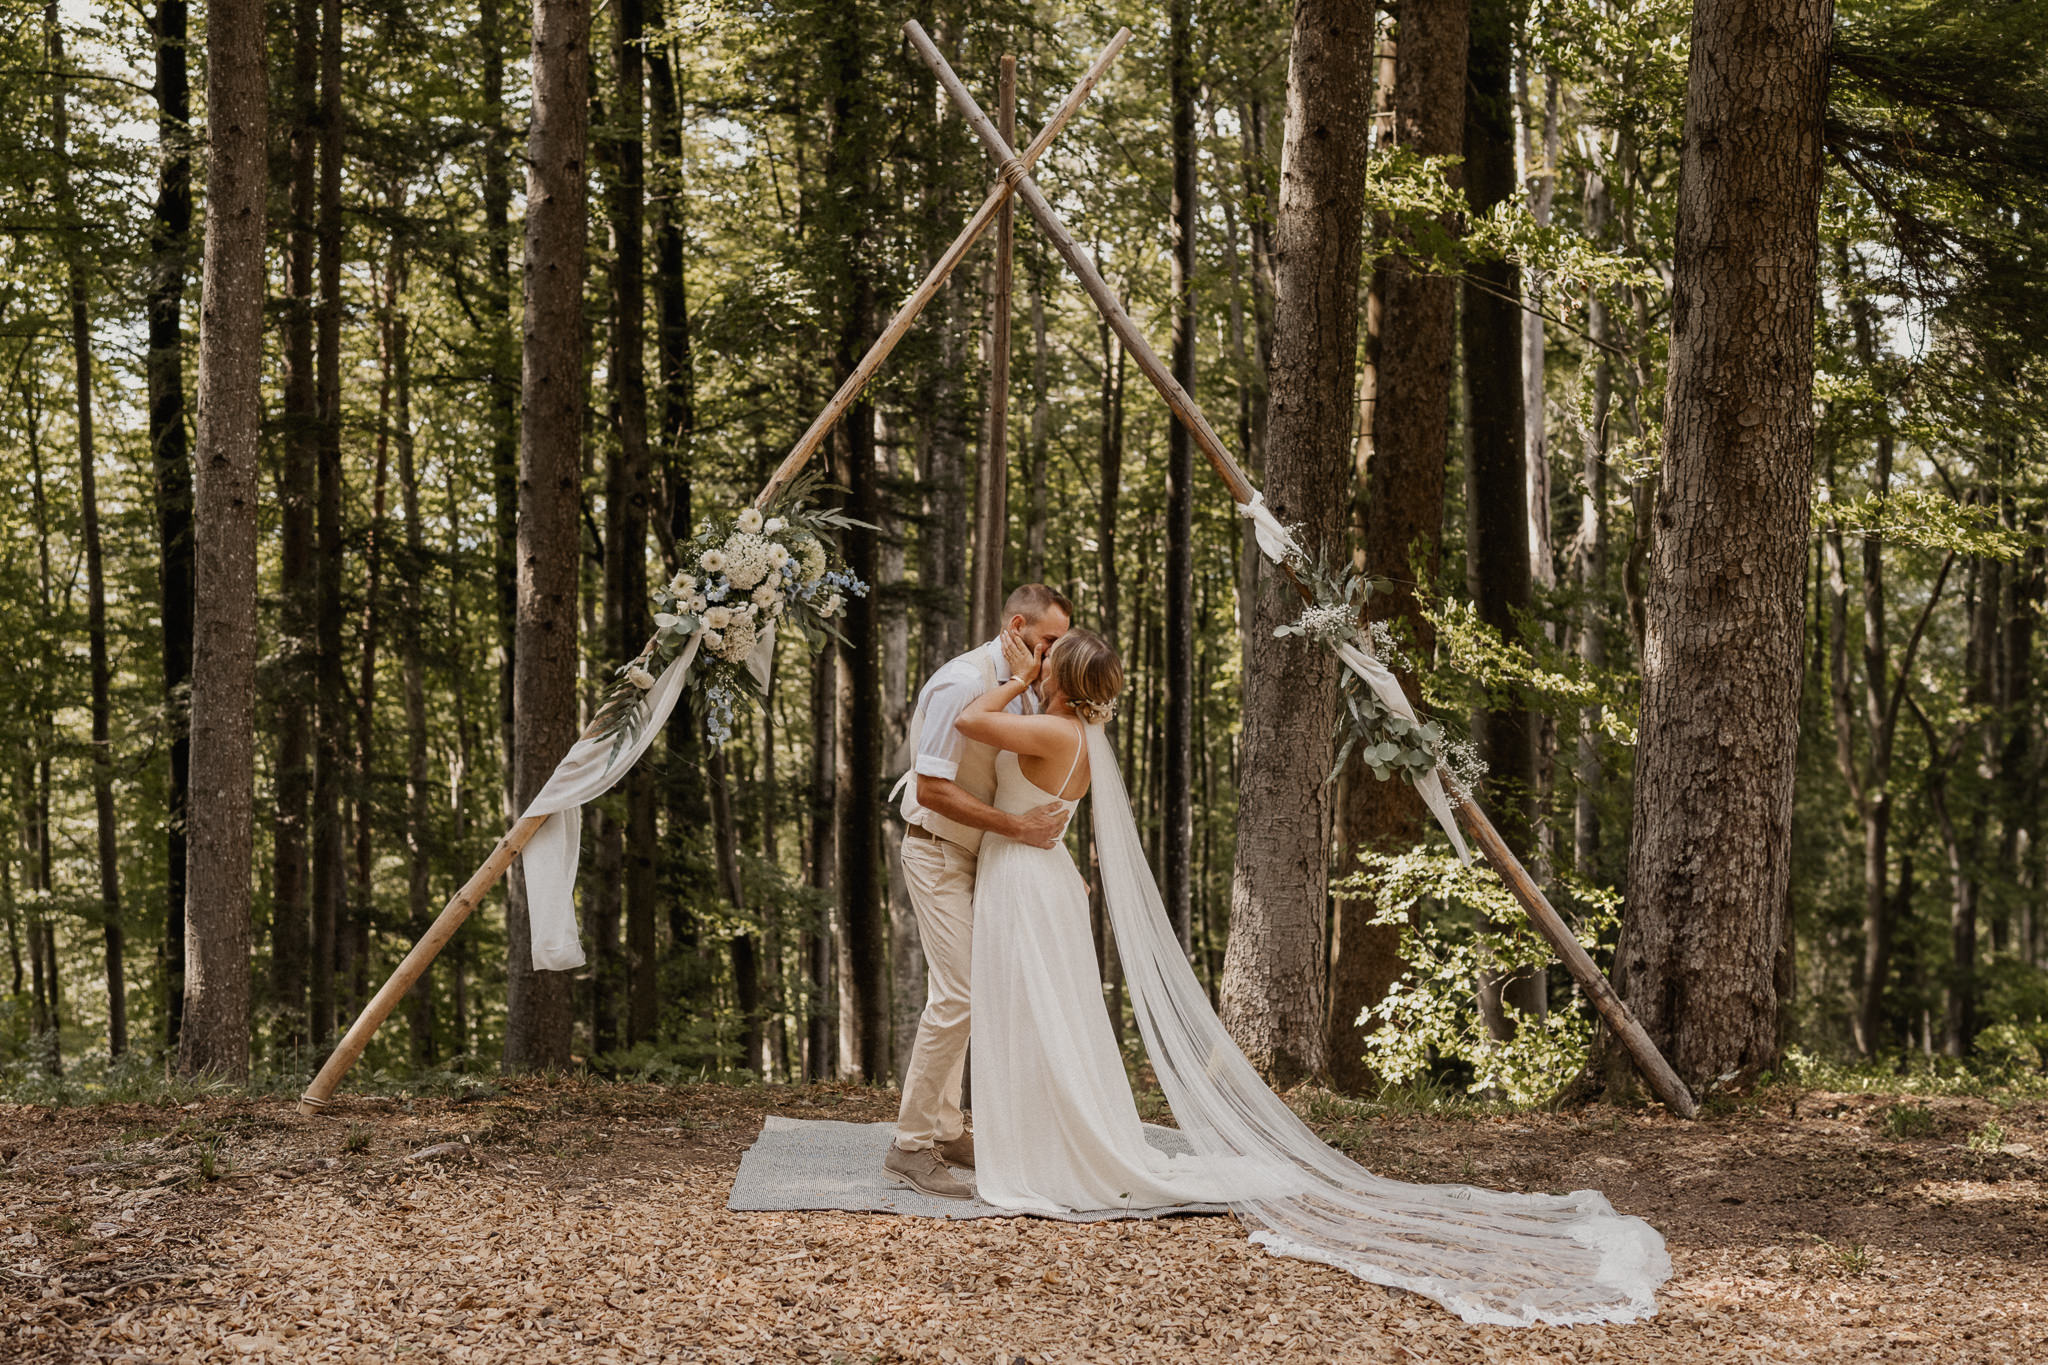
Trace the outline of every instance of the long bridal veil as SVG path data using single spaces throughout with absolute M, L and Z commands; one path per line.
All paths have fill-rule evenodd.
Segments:
M 1330 1264 L 1370 1281 L 1421 1293 L 1470 1322 L 1516 1325 L 1624 1322 L 1655 1313 L 1654 1291 L 1672 1272 L 1662 1238 L 1646 1221 L 1617 1213 L 1603 1196 L 1589 1189 L 1558 1196 L 1505 1193 L 1461 1185 L 1416 1185 L 1378 1177 L 1323 1143 L 1263 1082 L 1219 1022 L 1173 933 L 1144 853 L 1111 747 L 1100 726 L 1088 726 L 1093 818 L 1104 893 L 1137 1022 L 1158 1080 L 1183 1133 L 1200 1157 L 1265 1169 L 1284 1194 L 1231 1203 L 1234 1213 L 1257 1230 L 1251 1238 L 1276 1254 Z

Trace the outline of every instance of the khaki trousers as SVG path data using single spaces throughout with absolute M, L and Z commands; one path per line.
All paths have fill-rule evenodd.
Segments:
M 901 841 L 901 856 L 907 890 L 916 916 L 928 971 L 927 996 L 904 1080 L 895 1142 L 905 1150 L 918 1150 L 959 1137 L 965 1126 L 960 1104 L 964 1066 L 970 1038 L 970 992 L 974 886 L 978 856 L 950 841 L 909 835 Z

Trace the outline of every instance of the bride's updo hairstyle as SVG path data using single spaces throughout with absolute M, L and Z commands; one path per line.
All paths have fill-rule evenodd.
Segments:
M 1113 647 L 1096 632 L 1073 627 L 1054 643 L 1046 658 L 1046 669 L 1054 684 L 1083 722 L 1093 725 L 1106 724 L 1115 713 L 1115 702 L 1125 683 L 1123 666 Z

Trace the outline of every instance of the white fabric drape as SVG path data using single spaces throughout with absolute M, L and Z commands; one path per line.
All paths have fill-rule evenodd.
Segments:
M 1336 648 L 1339 660 L 1367 684 L 1386 708 L 1414 723 L 1418 718 L 1394 674 L 1365 647 L 1355 641 Z M 1253 524 L 1255 538 L 1265 556 L 1277 566 L 1292 558 L 1306 559 L 1305 553 L 1263 500 L 1263 494 L 1255 491 L 1249 502 L 1235 504 L 1239 513 Z M 1414 788 L 1450 838 L 1460 860 L 1469 865 L 1472 857 L 1459 829 L 1454 809 L 1438 773 L 1434 770 L 1414 781 Z
M 580 854 L 581 807 L 607 792 L 637 762 L 661 731 L 680 696 L 701 642 L 702 631 L 691 636 L 683 651 L 664 669 L 642 700 L 638 732 L 615 752 L 612 737 L 582 738 L 569 751 L 524 815 L 547 817 L 521 853 L 530 922 L 532 966 L 538 970 L 572 970 L 586 962 L 580 943 L 573 896 Z
M 1588 1189 L 1561 1196 L 1513 1194 L 1460 1185 L 1418 1185 L 1380 1178 L 1327 1146 L 1266 1086 L 1223 1028 L 1180 948 L 1144 854 L 1111 747 L 1100 726 L 1089 726 L 1093 819 L 1105 899 L 1139 1027 L 1160 1085 L 1195 1152 L 1220 1164 L 1260 1168 L 1278 1188 L 1308 1191 L 1232 1202 L 1232 1209 L 1272 1253 L 1334 1265 L 1366 1280 L 1424 1294 L 1470 1322 L 1516 1325 L 1624 1322 L 1655 1313 L 1654 1291 L 1672 1272 L 1662 1237 L 1642 1219 L 1617 1214 L 1603 1196 Z

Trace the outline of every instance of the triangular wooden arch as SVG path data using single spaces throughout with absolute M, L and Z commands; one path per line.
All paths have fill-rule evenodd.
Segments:
M 1128 27 L 1118 32 L 1021 155 L 1013 151 L 914 19 L 903 30 L 998 164 L 1002 173 L 983 203 L 764 486 L 753 505 L 765 508 L 805 465 L 978 238 L 993 224 L 1013 194 L 1022 200 L 1118 338 L 1193 437 L 1237 503 L 1260 508 L 1263 500 L 1187 392 L 1174 379 L 1028 174 L 1132 37 Z M 1462 792 L 1458 817 L 1634 1059 L 1655 1093 L 1684 1118 L 1698 1112 L 1692 1096 L 1471 796 Z M 302 1115 L 321 1112 L 374 1033 L 539 829 L 540 817 L 517 821 L 358 1016 L 298 1103 Z M 1314 596 L 1282 558 L 1279 566 L 1309 601 Z M 1447 770 L 1438 775 L 1457 791 Z

